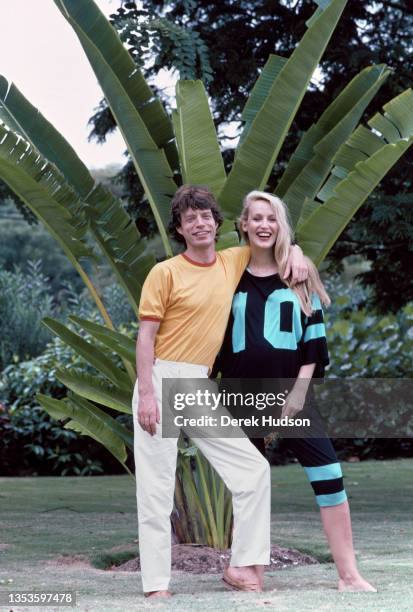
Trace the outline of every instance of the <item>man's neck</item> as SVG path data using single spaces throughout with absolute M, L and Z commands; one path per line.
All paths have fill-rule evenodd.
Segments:
M 195 248 L 190 246 L 186 248 L 185 255 L 191 260 L 199 263 L 206 264 L 213 263 L 216 258 L 215 243 L 204 248 Z

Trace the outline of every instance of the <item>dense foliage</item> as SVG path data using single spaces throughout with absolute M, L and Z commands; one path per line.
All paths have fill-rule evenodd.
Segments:
M 32 284 L 37 288 L 30 293 L 34 298 L 29 308 L 21 310 L 19 322 L 13 318 L 1 333 L 7 332 L 10 339 L 15 331 L 15 343 L 9 344 L 13 354 L 12 362 L 5 366 L 0 376 L 0 435 L 2 442 L 0 449 L 0 475 L 90 475 L 102 473 L 119 473 L 123 469 L 104 447 L 88 437 L 81 436 L 65 428 L 61 422 L 51 419 L 35 399 L 38 392 L 58 398 L 66 397 L 67 388 L 55 377 L 59 368 L 90 373 L 99 378 L 99 374 L 58 338 L 50 338 L 51 334 L 38 320 L 34 321 L 33 311 L 37 312 L 44 299 L 48 305 L 50 297 L 46 280 L 36 265 L 29 280 L 21 273 L 1 273 L 0 279 L 9 278 L 9 297 L 16 301 L 20 281 L 23 295 L 27 298 L 30 291 L 28 284 Z M 136 336 L 136 327 L 130 307 L 117 285 L 110 285 L 104 291 L 113 319 L 120 328 L 132 337 Z M 100 316 L 87 296 L 79 296 L 69 285 L 66 289 L 65 308 L 58 311 L 63 321 L 69 312 L 96 322 L 102 323 Z M 117 415 L 118 420 L 131 427 L 129 415 Z M 42 333 L 46 337 L 40 354 L 36 342 Z M 23 355 L 17 352 L 23 339 L 26 351 L 33 351 Z M 24 336 L 19 335 L 18 323 L 22 325 Z
M 213 106 L 215 121 L 221 131 L 230 120 L 239 122 L 241 111 L 257 75 L 271 52 L 288 56 L 305 31 L 305 22 L 313 12 L 314 4 L 300 0 L 286 0 L 276 3 L 247 0 L 236 3 L 218 0 L 196 2 L 175 0 L 147 0 L 138 8 L 135 2 L 123 2 L 111 18 L 135 60 L 149 78 L 154 78 L 161 68 L 176 69 L 183 78 L 202 78 L 207 85 Z M 320 108 L 325 108 L 343 88 L 343 74 L 346 82 L 368 64 L 387 63 L 394 71 L 369 108 L 369 115 L 380 108 L 384 102 L 413 83 L 411 56 L 411 30 L 413 26 L 413 10 L 407 0 L 369 3 L 350 0 L 320 65 L 321 73 L 308 92 L 279 159 L 269 187 L 275 187 L 279 173 L 305 131 L 317 119 Z M 372 262 L 371 271 L 360 273 L 364 283 L 372 287 L 371 302 L 385 314 L 389 309 L 394 312 L 413 297 L 413 280 L 407 272 L 413 266 L 413 194 L 412 175 L 413 153 L 409 153 L 384 180 L 380 188 L 360 210 L 329 255 L 333 267 L 340 270 L 343 257 L 359 252 Z M 143 201 L 143 191 L 130 160 L 119 176 L 129 208 L 142 232 L 148 236 L 156 230 L 152 215 Z M 116 126 L 107 106 L 103 101 L 91 119 L 91 137 L 101 142 Z M 233 158 L 230 147 L 224 156 L 228 165 Z M 202 40 L 202 53 L 198 48 Z
M 138 5 L 132 1 L 119 0 L 120 5 L 111 18 L 135 61 L 152 81 L 163 68 L 178 71 L 182 78 L 202 78 L 207 85 L 213 106 L 215 122 L 221 131 L 229 121 L 239 122 L 241 111 L 257 75 L 271 52 L 288 56 L 305 30 L 305 23 L 313 11 L 313 3 L 300 0 L 283 0 L 277 3 L 246 0 L 241 2 L 177 0 L 146 0 Z M 407 0 L 369 3 L 350 0 L 321 63 L 321 71 L 309 90 L 279 159 L 270 187 L 275 187 L 279 171 L 294 149 L 303 132 L 317 119 L 319 110 L 327 105 L 343 87 L 343 73 L 347 81 L 368 64 L 386 62 L 394 71 L 369 108 L 369 114 L 413 82 L 413 71 L 410 60 L 413 11 Z M 407 272 L 413 265 L 413 195 L 412 174 L 413 154 L 411 151 L 385 178 L 381 186 L 359 211 L 329 255 L 332 269 L 341 269 L 343 258 L 357 252 L 372 262 L 371 270 L 360 273 L 364 284 L 374 288 L 369 301 L 383 313 L 395 312 L 404 304 L 413 299 L 413 280 Z M 130 158 L 116 180 L 123 193 L 127 207 L 142 234 L 150 236 L 156 234 L 156 225 Z M 108 133 L 117 128 L 106 102 L 102 100 L 91 119 L 91 138 L 103 143 Z M 32 224 L 36 217 L 1 183 L 0 201 L 7 195 L 13 198 L 26 219 Z M 232 162 L 231 145 L 224 153 L 226 165 Z M 158 88 L 157 93 L 170 105 L 170 100 Z
M 400 311 L 383 316 L 366 306 L 370 302 L 369 292 L 364 290 L 356 281 L 346 284 L 334 280 L 327 284 L 333 299 L 332 304 L 326 313 L 326 322 L 331 361 L 328 372 L 329 376 L 369 378 L 409 378 L 413 376 L 413 365 L 411 357 L 413 353 L 413 302 L 408 302 Z
M 10 212 L 0 219 L 0 233 L 1 237 L 0 250 L 0 269 L 12 272 L 17 268 L 24 269 L 29 261 L 41 261 L 42 274 L 48 278 L 48 289 L 58 302 L 60 302 L 60 295 L 67 282 L 71 283 L 79 294 L 83 289 L 83 284 L 79 276 L 65 256 L 60 247 L 44 227 L 39 224 L 32 226 L 27 225 L 22 218 L 12 218 Z
M 11 364 L 3 371 L 0 382 L 0 396 L 3 408 L 0 412 L 0 433 L 2 440 L 0 462 L 2 475 L 47 474 L 63 475 L 68 474 L 88 475 L 103 473 L 119 473 L 122 469 L 102 445 L 64 428 L 62 423 L 51 419 L 35 400 L 35 395 L 40 392 L 60 399 L 66 395 L 66 387 L 56 379 L 57 368 L 79 370 L 101 376 L 58 338 L 54 338 L 41 354 L 28 360 Z M 413 375 L 411 360 L 413 349 L 413 304 L 406 305 L 399 313 L 385 317 L 365 310 L 369 295 L 358 283 L 343 284 L 336 278 L 327 283 L 333 302 L 326 314 L 331 364 L 327 376 L 380 377 L 396 378 Z M 340 439 L 334 442 L 342 457 L 356 456 L 361 458 L 408 455 L 413 449 L 407 440 Z M 71 312 L 98 322 L 100 316 L 86 299 L 80 300 L 71 294 Z M 270 452 L 270 458 L 275 463 L 282 463 L 293 458 L 285 452 L 281 441 L 274 444 Z M 131 321 L 123 326 L 119 318 L 118 323 L 124 333 L 133 339 L 136 335 L 136 323 Z M 119 314 L 127 312 L 127 305 L 120 295 L 113 293 Z M 117 419 L 131 429 L 131 416 L 118 414 Z
M 62 422 L 51 419 L 35 399 L 36 394 L 40 392 L 52 395 L 57 399 L 66 396 L 66 387 L 56 379 L 56 372 L 58 368 L 87 370 L 87 365 L 68 347 L 56 337 L 39 356 L 27 361 L 10 365 L 2 372 L 0 380 L 0 397 L 4 405 L 0 404 L 0 434 L 2 441 L 0 449 L 0 475 L 91 475 L 105 472 L 118 473 L 123 470 L 103 446 L 88 437 L 80 436 L 75 432 L 64 428 Z M 127 419 L 125 414 L 120 420 Z
M 55 312 L 52 295 L 46 277 L 41 273 L 40 262 L 28 262 L 25 272 L 18 269 L 14 272 L 0 270 L 0 333 L 1 337 L 0 350 L 0 371 L 11 361 L 21 361 L 40 354 L 51 337 L 49 331 L 41 325 L 41 319 L 46 316 L 52 316 Z
M 88 362 L 70 363 L 59 376 L 71 390 L 69 401 L 59 401 L 59 390 L 46 389 L 49 395 L 38 396 L 38 400 L 53 417 L 74 419 L 68 425 L 102 443 L 124 465 L 133 447 L 131 432 L 115 421 L 112 412 L 120 407 L 129 413 L 132 386 L 135 378 L 134 343 L 111 329 L 113 313 L 101 299 L 101 289 L 83 266 L 84 260 L 96 263 L 95 241 L 128 297 L 128 302 L 135 310 L 141 285 L 155 258 L 139 235 L 119 200 L 95 182 L 85 166 L 51 124 L 34 109 L 15 87 L 3 79 L 3 116 L 14 125 L 17 117 L 17 133 L 2 126 L 1 155 L 2 175 L 56 237 L 88 288 L 107 327 L 82 321 L 80 327 L 91 332 L 92 345 L 57 321 L 48 320 L 48 326 Z M 254 120 L 240 146 L 229 177 L 225 173 L 203 85 L 198 81 L 181 81 L 177 88 L 177 111 L 172 125 L 108 23 L 91 0 L 84 0 L 88 10 L 79 9 L 75 3 L 62 0 L 59 4 L 63 15 L 73 24 L 82 43 L 89 51 L 88 56 L 126 141 L 136 169 L 145 185 L 147 198 L 156 217 L 165 257 L 173 252 L 166 234 L 170 197 L 176 188 L 173 178 L 181 171 L 188 182 L 213 184 L 225 213 L 233 220 L 243 193 L 257 185 L 265 185 L 278 158 L 276 172 L 285 164 L 285 154 L 277 156 L 301 100 L 345 1 L 331 0 L 318 14 L 274 86 L 267 92 L 263 106 L 253 111 Z M 344 107 L 331 113 L 327 129 L 332 145 L 343 143 L 337 155 L 342 164 L 323 191 L 328 192 L 334 182 L 338 188 L 324 205 L 316 203 L 317 208 L 306 222 L 304 215 L 297 231 L 321 260 L 366 197 L 413 140 L 411 114 L 411 91 L 404 92 L 387 109 L 389 120 L 379 116 L 386 129 L 373 133 L 361 127 L 350 136 L 375 88 L 384 82 L 388 72 L 381 66 L 362 71 L 363 89 L 370 83 L 364 99 L 346 90 Z M 31 376 L 24 361 L 21 369 L 5 368 L 3 391 L 11 418 L 25 417 L 23 411 L 37 408 L 23 402 L 25 390 L 18 387 Z M 315 184 L 313 198 L 337 157 L 326 159 L 327 168 L 314 172 L 312 154 L 317 149 L 310 147 L 307 161 Z M 365 339 L 357 327 L 360 321 L 347 328 L 356 336 L 345 349 L 364 351 Z M 20 155 L 20 130 L 30 132 L 31 145 Z M 286 141 L 286 152 L 302 130 L 296 122 L 292 138 Z M 257 155 L 255 133 L 260 134 L 260 148 L 265 164 Z M 386 348 L 405 354 L 402 341 Z M 338 366 L 339 371 L 346 371 L 349 356 L 348 352 Z M 270 61 L 279 69 L 284 60 L 273 56 Z M 184 8 L 187 12 L 197 9 L 197 5 L 186 1 Z M 394 127 L 401 116 L 406 119 L 399 132 Z M 93 369 L 97 369 L 108 379 L 104 385 Z M 125 21 L 119 28 L 126 27 L 127 37 L 134 33 Z M 42 197 L 33 197 L 33 180 L 37 187 Z M 108 414 L 90 402 L 109 407 Z M 300 208 L 303 204 L 307 188 L 301 191 Z M 406 365 L 401 361 L 396 370 L 401 373 Z M 338 328 L 341 340 L 348 329 Z M 89 24 L 99 22 L 100 28 L 90 29 Z M 258 90 L 269 75 L 265 72 L 266 77 L 259 80 Z M 107 357 L 114 351 L 117 363 Z M 402 326 L 410 325 L 403 314 Z M 277 111 L 280 116 L 279 122 L 272 119 Z M 176 154 L 175 143 L 180 155 L 180 167 Z M 338 125 L 343 133 L 336 139 Z M 272 142 L 271 129 L 274 125 L 276 129 Z M 395 328 L 392 323 L 390 342 Z M 365 160 L 365 147 L 370 153 Z M 357 159 L 363 161 L 354 168 Z

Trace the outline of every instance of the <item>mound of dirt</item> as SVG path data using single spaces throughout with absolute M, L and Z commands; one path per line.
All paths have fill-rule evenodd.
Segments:
M 172 545 L 172 569 L 196 574 L 213 573 L 222 573 L 223 569 L 229 564 L 230 554 L 230 550 L 220 550 L 201 545 L 183 544 Z M 267 568 L 269 571 L 278 569 L 282 569 L 288 566 L 293 566 L 317 564 L 317 560 L 311 556 L 292 549 L 283 548 L 276 546 L 271 546 L 271 564 Z M 134 558 L 116 566 L 114 565 L 107 569 L 114 571 L 140 571 L 140 565 L 139 558 Z
M 86 555 L 78 554 L 74 555 L 60 555 L 52 559 L 46 560 L 45 563 L 47 565 L 51 565 L 56 567 L 65 566 L 69 566 L 76 567 L 74 566 L 83 567 L 90 567 L 90 563 Z

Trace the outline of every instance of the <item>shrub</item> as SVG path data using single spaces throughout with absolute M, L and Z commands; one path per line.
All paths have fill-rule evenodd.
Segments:
M 53 338 L 42 354 L 31 360 L 10 365 L 2 372 L 0 380 L 0 399 L 0 435 L 2 442 L 0 449 L 0 475 L 90 475 L 102 473 L 120 473 L 122 468 L 103 446 L 91 439 L 64 428 L 61 423 L 50 419 L 49 415 L 37 404 L 35 397 L 37 393 L 43 393 L 60 399 L 66 395 L 66 387 L 55 378 L 57 368 L 72 369 L 81 368 L 84 373 L 93 369 L 89 366 L 58 338 Z M 129 415 L 120 415 L 119 420 L 126 422 Z M 93 370 L 95 376 L 100 375 Z
M 86 292 L 79 293 L 76 286 L 70 281 L 64 281 L 57 301 L 52 297 L 48 279 L 41 271 L 41 262 L 28 262 L 26 273 L 16 268 L 13 272 L 4 270 L 0 274 L 0 331 L 2 335 L 0 358 L 0 436 L 2 440 L 0 451 L 0 471 L 1 475 L 49 474 L 62 475 L 69 474 L 86 475 L 103 473 L 118 473 L 123 469 L 106 449 L 93 440 L 64 428 L 60 422 L 53 421 L 37 403 L 35 397 L 39 392 L 59 399 L 66 395 L 66 387 L 56 379 L 56 369 L 80 369 L 97 377 L 102 376 L 58 338 L 53 336 L 41 321 L 46 315 L 59 319 L 69 327 L 76 329 L 66 320 L 69 313 L 103 324 L 101 316 Z M 137 329 L 136 318 L 120 287 L 114 283 L 110 283 L 101 290 L 103 300 L 116 327 L 135 338 Z M 128 415 L 118 415 L 118 420 L 132 426 Z M 111 355 L 115 362 L 119 364 L 119 356 Z M 82 334 L 85 339 L 89 339 L 88 334 Z
M 413 352 L 413 303 L 406 304 L 398 313 L 385 316 L 366 309 L 365 305 L 368 301 L 368 292 L 355 282 L 346 287 L 338 281 L 333 280 L 326 284 L 333 302 L 325 312 L 326 326 L 331 365 L 328 370 L 328 377 L 391 378 L 411 377 L 413 369 L 411 356 Z
M 71 281 L 79 292 L 84 289 L 84 285 L 80 277 L 56 241 L 41 224 L 30 226 L 22 220 L 17 221 L 0 220 L 0 233 L 1 237 L 0 252 L 0 269 L 12 272 L 17 268 L 25 269 L 28 260 L 41 261 L 42 271 L 47 278 L 51 295 L 57 295 L 61 288 L 63 281 Z M 10 210 L 15 212 L 14 205 Z
M 49 291 L 48 279 L 41 273 L 41 262 L 28 262 L 26 273 L 17 268 L 12 272 L 0 270 L 0 332 L 1 336 L 0 351 L 0 370 L 12 360 L 16 362 L 40 354 L 50 339 L 50 333 L 41 323 L 41 319 L 46 316 L 53 316 L 55 311 L 52 297 Z
M 24 405 L 18 410 L 10 411 L 3 407 L 3 411 L 0 415 L 0 427 L 2 442 L 0 453 L 0 472 L 2 476 L 19 475 L 92 475 L 104 472 L 101 460 L 92 458 L 97 452 L 92 443 L 85 444 L 85 439 L 81 440 L 75 432 L 63 428 L 61 424 L 52 420 L 44 410 L 37 406 Z
M 136 321 L 136 317 L 122 289 L 117 283 L 111 282 L 104 287 L 101 292 L 102 299 L 114 325 L 118 330 L 123 325 L 129 325 Z M 71 282 L 66 282 L 60 296 L 62 304 L 62 318 L 64 313 L 76 315 L 83 318 L 103 324 L 104 322 L 94 303 L 91 300 L 88 294 L 80 294 L 76 289 Z

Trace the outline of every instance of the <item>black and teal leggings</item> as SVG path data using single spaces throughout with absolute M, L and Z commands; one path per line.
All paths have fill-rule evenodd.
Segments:
M 320 507 L 325 507 L 339 505 L 347 500 L 347 496 L 343 484 L 343 479 L 341 467 L 339 463 L 333 446 L 329 438 L 283 438 L 283 444 L 294 453 L 296 457 L 304 469 L 310 482 L 315 494 L 317 503 Z M 263 438 L 250 438 L 251 441 L 265 457 L 265 447 Z

